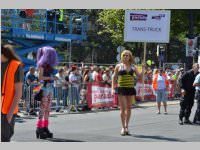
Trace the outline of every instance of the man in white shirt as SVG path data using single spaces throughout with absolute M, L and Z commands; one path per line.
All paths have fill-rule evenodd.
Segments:
M 78 74 L 78 70 L 76 66 L 72 66 L 72 71 L 69 76 L 69 81 L 70 85 L 71 85 L 69 89 L 70 105 L 74 104 L 75 106 L 75 110 L 78 111 L 78 106 L 80 98 L 79 92 L 80 82 L 80 76 Z
M 59 72 L 56 74 L 56 78 L 57 76 L 58 78 L 59 79 L 54 81 L 54 86 L 56 90 L 57 103 L 55 104 L 57 105 L 56 112 L 57 112 L 59 111 L 61 106 L 60 105 L 60 101 L 63 100 L 63 105 L 66 105 L 66 99 L 67 91 L 66 92 L 67 86 L 67 80 L 66 82 L 64 74 L 64 70 L 62 67 L 60 70 L 59 68 Z M 64 93 L 65 91 L 66 93 Z

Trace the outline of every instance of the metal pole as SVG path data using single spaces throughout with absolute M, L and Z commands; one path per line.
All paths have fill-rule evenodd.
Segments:
M 193 13 L 194 15 L 193 10 L 189 10 L 189 38 L 193 38 L 193 24 L 194 26 L 193 17 Z
M 72 46 L 72 42 L 71 39 L 69 45 L 70 43 L 69 47 L 70 45 L 69 50 L 69 68 L 71 68 L 71 52 Z
M 188 39 L 193 39 L 194 38 L 193 35 L 193 24 L 194 26 L 193 19 L 193 10 L 189 10 L 189 17 L 188 15 L 189 20 L 189 24 L 188 35 Z M 186 70 L 188 70 L 192 68 L 192 64 L 193 58 L 191 57 L 187 57 Z
M 92 48 L 92 65 L 93 63 L 93 54 L 94 56 L 93 52 L 94 50 Z
M 142 93 L 142 101 L 144 101 L 144 74 L 145 76 L 144 71 L 142 67 L 142 83 L 143 87 L 142 90 L 143 88 Z M 145 65 L 146 59 L 146 47 L 147 43 L 145 41 L 144 46 L 144 54 L 143 61 L 143 65 Z
M 70 15 L 69 30 L 69 34 L 72 34 L 72 16 Z

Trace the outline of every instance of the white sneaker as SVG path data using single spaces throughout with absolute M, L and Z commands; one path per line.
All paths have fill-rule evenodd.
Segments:
M 125 129 L 123 127 L 121 130 L 121 136 L 125 136 Z
M 161 114 L 161 112 L 159 111 L 157 111 L 156 114 Z

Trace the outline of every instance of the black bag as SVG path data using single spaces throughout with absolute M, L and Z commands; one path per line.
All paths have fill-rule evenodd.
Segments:
M 34 99 L 36 101 L 41 101 L 41 100 L 43 96 L 43 90 L 41 88 L 39 92 L 35 94 Z

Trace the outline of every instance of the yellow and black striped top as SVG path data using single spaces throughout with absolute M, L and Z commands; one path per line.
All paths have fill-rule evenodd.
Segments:
M 123 68 L 125 67 L 121 67 L 124 65 L 121 65 L 119 69 L 120 69 L 118 73 L 118 87 L 124 87 L 133 88 L 134 86 L 134 75 L 133 77 L 134 71 L 134 67 L 130 67 L 132 68 L 128 71 Z

